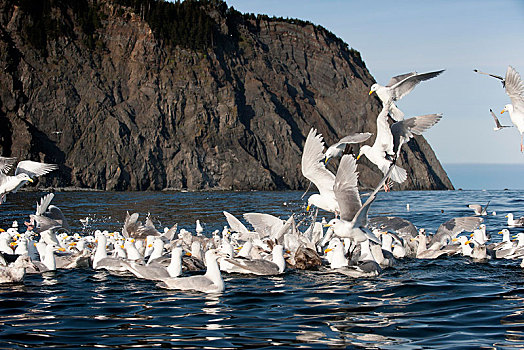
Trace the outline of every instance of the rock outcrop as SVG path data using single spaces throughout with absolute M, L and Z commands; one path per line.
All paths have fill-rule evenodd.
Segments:
M 374 132 L 376 119 L 381 107 L 380 102 L 367 94 L 374 81 L 359 54 L 325 29 L 306 22 L 242 15 L 217 0 L 197 3 L 213 22 L 209 42 L 202 50 L 169 44 L 143 13 L 116 0 L 42 0 L 42 15 L 31 9 L 33 0 L 0 0 L 0 150 L 2 155 L 60 164 L 60 170 L 41 179 L 48 186 L 72 186 L 111 190 L 209 189 L 230 190 L 303 189 L 307 184 L 300 171 L 301 151 L 310 127 L 318 128 L 329 145 L 350 132 Z M 451 189 L 452 185 L 428 143 L 418 135 L 403 150 L 399 164 L 408 170 L 408 180 L 397 189 Z M 361 187 L 370 187 L 377 183 L 381 175 L 376 167 L 365 160 L 359 165 Z

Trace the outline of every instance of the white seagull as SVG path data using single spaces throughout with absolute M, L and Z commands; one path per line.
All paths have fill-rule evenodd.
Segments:
M 43 175 L 58 169 L 58 165 L 54 164 L 43 163 L 26 160 L 19 162 L 15 171 L 15 176 L 10 176 L 6 174 L 15 162 L 17 158 L 12 158 L 0 157 L 0 204 L 4 203 L 7 193 L 16 193 L 18 189 L 28 182 L 33 182 L 33 178 Z
M 383 104 L 399 100 L 413 90 L 415 86 L 421 82 L 435 77 L 441 74 L 445 70 L 433 71 L 435 72 L 421 73 L 413 72 L 400 75 L 393 77 L 387 85 L 383 86 L 376 83 L 372 85 L 369 94 L 370 95 L 375 91 Z M 396 121 L 403 120 L 404 114 L 392 103 L 389 114 Z
M 303 175 L 309 180 L 314 183 L 320 193 L 311 195 L 308 199 L 307 211 L 313 205 L 330 212 L 339 213 L 339 206 L 333 190 L 333 186 L 335 181 L 335 175 L 326 168 L 323 160 L 325 157 L 323 152 L 324 146 L 323 139 L 321 134 L 317 134 L 316 129 L 312 128 L 309 133 L 304 146 L 304 150 L 302 156 L 301 166 Z
M 508 112 L 512 122 L 517 128 L 521 136 L 521 152 L 524 152 L 524 144 L 523 146 L 524 138 L 524 85 L 518 72 L 512 67 L 508 66 L 505 79 L 505 89 L 507 94 L 510 98 L 512 103 L 505 106 L 501 113 Z
M 340 219 L 333 219 L 325 226 L 333 228 L 333 233 L 339 237 L 352 239 L 356 243 L 364 242 L 368 239 L 380 245 L 380 242 L 374 234 L 366 228 L 367 224 L 367 216 L 370 206 L 376 197 L 377 192 L 382 186 L 390 175 L 392 169 L 392 165 L 381 181 L 362 206 L 358 188 L 358 177 L 356 160 L 350 155 L 344 155 L 341 160 L 337 173 L 334 187 L 334 191 L 340 207 Z
M 338 142 L 332 145 L 326 150 L 325 155 L 325 163 L 327 164 L 330 159 L 336 157 L 341 157 L 345 149 L 348 144 L 353 144 L 360 143 L 364 142 L 372 136 L 372 133 L 365 132 L 367 133 L 357 133 L 346 136 L 338 141 Z
M 360 149 L 357 159 L 358 160 L 364 155 L 373 163 L 385 174 L 393 163 L 392 160 L 395 156 L 394 147 L 394 138 L 387 119 L 388 111 L 389 111 L 387 103 L 377 117 L 377 135 L 374 144 L 371 146 L 367 145 L 363 145 Z M 391 173 L 391 179 L 398 183 L 404 182 L 407 178 L 406 170 L 394 164 Z

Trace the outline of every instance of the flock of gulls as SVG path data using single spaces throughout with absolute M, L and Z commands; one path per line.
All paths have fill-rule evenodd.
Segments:
M 406 118 L 394 103 L 409 93 L 420 82 L 434 78 L 441 74 L 441 70 L 422 74 L 414 72 L 393 77 L 386 87 L 375 83 L 368 94 L 376 93 L 382 102 L 382 109 L 377 118 L 376 138 L 373 144 L 361 146 L 357 157 L 348 152 L 350 145 L 364 142 L 371 137 L 371 133 L 350 134 L 326 149 L 322 136 L 314 129 L 310 130 L 304 146 L 301 163 L 303 175 L 319 190 L 307 198 L 308 217 L 298 223 L 295 213 L 285 220 L 266 213 L 245 213 L 243 217 L 253 229 L 248 228 L 232 214 L 223 211 L 227 224 L 222 231 L 205 232 L 198 219 L 193 232 L 175 226 L 158 231 L 149 215 L 143 224 L 139 219 L 139 213 L 127 214 L 122 229 L 114 232 L 97 230 L 88 235 L 73 234 L 66 218 L 58 207 L 51 204 L 54 194 L 47 194 L 37 203 L 35 213 L 20 228 L 16 220 L 8 230 L 0 229 L 0 283 L 20 283 L 27 273 L 44 273 L 58 269 L 87 268 L 104 269 L 116 274 L 131 274 L 139 278 L 155 281 L 160 288 L 197 291 L 209 293 L 222 292 L 225 288 L 222 274 L 280 275 L 291 269 L 325 269 L 354 278 L 375 276 L 404 258 L 435 259 L 442 256 L 463 255 L 477 262 L 486 262 L 491 259 L 519 259 L 524 268 L 524 232 L 512 237 L 507 227 L 500 231 L 502 242 L 492 243 L 481 216 L 488 215 L 487 206 L 469 205 L 476 215 L 454 218 L 441 224 L 435 233 L 431 234 L 400 217 L 386 216 L 368 217 L 368 212 L 380 190 L 388 191 L 393 183 L 403 183 L 408 175 L 397 163 L 402 146 L 434 125 L 443 117 L 439 113 Z M 57 165 L 28 161 L 19 161 L 14 176 L 6 175 L 17 161 L 13 158 L 0 157 L 0 201 L 4 203 L 7 194 L 15 192 L 28 181 L 57 169 Z M 524 129 L 524 88 L 519 74 L 509 66 L 505 78 L 499 77 L 513 103 L 504 107 L 521 133 Z M 358 190 L 357 162 L 364 155 L 383 173 L 382 179 L 363 201 Z M 524 217 L 518 219 L 508 213 L 508 227 L 524 227 Z M 326 166 L 331 158 L 341 158 L 335 175 Z M 334 218 L 317 220 L 319 209 L 329 212 Z

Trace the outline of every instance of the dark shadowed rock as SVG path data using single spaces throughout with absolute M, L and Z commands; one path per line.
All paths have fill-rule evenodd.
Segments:
M 301 21 L 272 19 L 265 17 L 244 16 L 217 1 L 202 3 L 202 7 L 213 21 L 212 34 L 206 34 L 207 46 L 198 50 L 167 43 L 145 14 L 111 0 L 43 1 L 41 13 L 27 6 L 28 1 L 0 0 L 0 150 L 2 155 L 58 163 L 61 169 L 41 180 L 51 186 L 72 186 L 111 190 L 209 189 L 240 190 L 300 189 L 308 185 L 300 170 L 301 151 L 310 127 L 316 127 L 330 144 L 351 132 L 375 132 L 376 117 L 382 107 L 378 99 L 367 94 L 374 81 L 359 54 L 323 28 Z M 408 172 L 408 180 L 397 189 L 451 189 L 452 185 L 432 150 L 423 137 L 416 136 L 402 151 L 400 163 Z M 359 166 L 361 187 L 374 187 L 382 174 L 365 160 Z

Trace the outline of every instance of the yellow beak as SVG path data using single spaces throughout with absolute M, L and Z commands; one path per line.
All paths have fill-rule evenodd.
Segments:
M 359 154 L 356 159 L 358 161 L 361 156 L 361 154 Z
M 310 206 L 309 204 L 306 208 L 306 211 L 309 211 L 310 207 Z
M 333 225 L 327 224 L 325 224 L 324 227 L 330 227 Z
M 190 256 L 193 255 L 189 252 L 186 252 L 185 254 L 186 256 Z
M 503 114 L 505 111 L 506 110 L 502 110 L 500 114 Z
M 501 231 L 499 231 L 498 234 L 503 234 L 503 232 Z
M 323 252 L 326 253 L 330 251 L 332 251 L 332 249 L 330 248 L 327 249 Z
M 30 182 L 34 182 L 34 180 L 30 178 L 30 179 L 27 180 Z
M 370 95 L 375 91 L 371 90 L 369 91 L 369 95 Z
M 327 164 L 329 159 L 330 158 L 325 158 L 325 164 Z
M 468 244 L 472 242 L 469 240 L 467 241 L 463 244 Z

